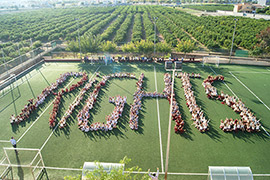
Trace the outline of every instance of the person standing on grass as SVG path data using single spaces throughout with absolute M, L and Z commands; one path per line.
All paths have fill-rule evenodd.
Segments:
M 15 141 L 14 137 L 11 137 L 10 141 L 13 147 L 16 148 L 16 139 Z M 15 153 L 18 154 L 17 150 L 15 148 Z
M 150 169 L 148 169 L 148 174 L 151 178 L 153 180 L 158 180 L 159 172 L 159 168 L 157 168 L 157 173 L 153 173 L 153 174 L 150 173 Z

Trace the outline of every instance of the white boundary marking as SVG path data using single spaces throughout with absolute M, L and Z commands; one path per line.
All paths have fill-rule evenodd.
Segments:
M 25 135 L 32 127 L 40 118 L 47 110 L 52 104 L 54 101 L 52 101 L 46 108 L 39 116 L 30 126 L 20 137 L 17 142 L 17 143 L 20 142 L 20 141 Z M 69 84 L 64 87 L 66 88 L 75 80 L 73 79 Z
M 175 71 L 173 71 L 172 78 L 173 78 L 172 81 L 171 99 L 170 108 L 169 122 L 168 131 L 168 137 L 167 144 L 166 157 L 165 172 L 165 176 L 166 178 L 166 174 L 168 173 L 168 167 L 169 157 L 170 141 L 171 131 L 172 115 L 172 104 L 173 100 L 172 102 L 174 91 L 174 87 L 175 75 Z
M 158 122 L 159 133 L 160 147 L 161 160 L 161 164 L 162 172 L 164 172 L 164 168 L 163 157 L 162 142 L 161 133 L 160 116 L 159 105 L 158 97 L 156 97 L 157 108 Z M 154 65 L 155 84 L 156 93 L 157 91 L 158 93 L 157 84 L 156 69 Z
M 168 172 L 169 175 L 192 176 L 208 176 L 208 173 L 186 173 L 172 172 Z M 59 170 L 72 171 L 83 171 L 83 169 L 75 168 L 69 168 L 53 167 L 46 166 L 43 168 L 47 169 Z M 134 174 L 146 174 L 149 172 L 145 171 L 134 171 L 130 173 Z M 270 176 L 270 174 L 253 174 L 253 176 L 260 176 L 265 177 Z M 37 166 L 37 168 L 42 168 L 44 167 L 42 166 Z M 2 166 L 5 166 L 10 164 L 2 164 Z M 129 171 L 124 171 L 124 173 L 129 173 Z M 160 172 L 159 174 L 165 174 L 164 172 Z M 32 166 L 28 166 L 26 167 L 30 167 Z M 32 167 L 34 167 L 33 165 Z
M 40 149 L 41 152 L 42 150 L 45 146 L 53 134 L 55 130 L 56 130 L 59 125 L 60 122 L 58 122 L 58 123 L 48 137 L 43 144 Z M 92 79 L 101 66 L 99 66 L 91 77 L 90 80 Z M 75 97 L 75 99 L 74 102 L 76 99 Z
M 229 71 L 231 72 L 238 73 L 242 73 L 255 74 L 270 74 L 270 72 L 261 72 L 247 71 Z
M 83 171 L 83 169 L 75 168 L 68 168 L 54 167 L 44 166 L 46 167 L 40 166 L 35 166 L 38 168 L 42 168 L 55 170 L 59 170 L 74 171 Z M 208 176 L 208 173 L 184 173 L 172 172 L 168 172 L 168 175 L 183 175 L 200 176 Z M 145 171 L 134 171 L 130 173 L 134 174 L 146 174 L 149 172 Z M 253 176 L 260 176 L 265 177 L 270 176 L 270 174 L 253 174 Z M 7 166 L 10 164 L 2 164 L 2 166 Z M 124 171 L 124 173 L 129 173 L 129 171 Z M 165 174 L 164 172 L 160 172 L 160 174 Z M 17 165 L 17 167 L 21 167 L 21 165 Z M 26 166 L 29 167 L 35 167 L 33 166 Z
M 0 140 L 0 143 L 6 143 L 11 141 L 5 140 Z
M 268 109 L 270 112 L 270 109 L 257 95 L 252 91 L 241 81 L 230 71 L 228 72 L 243 86 L 253 95 Z
M 4 175 L 9 168 L 9 165 L 0 176 L 1 177 Z
M 227 84 L 223 81 L 222 81 L 225 86 L 229 89 L 234 96 L 238 98 L 238 97 Z M 212 71 L 213 73 L 214 71 L 215 75 L 218 75 L 213 69 L 211 66 L 209 67 Z

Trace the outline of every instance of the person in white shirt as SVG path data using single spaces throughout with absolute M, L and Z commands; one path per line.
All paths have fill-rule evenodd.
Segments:
M 158 180 L 159 172 L 159 168 L 157 168 L 157 173 L 153 173 L 153 174 L 150 173 L 150 169 L 148 169 L 148 173 L 149 177 L 151 177 L 152 180 Z
M 10 141 L 13 147 L 16 148 L 16 139 L 15 141 L 14 137 L 11 137 Z M 18 154 L 17 150 L 15 148 L 15 153 Z

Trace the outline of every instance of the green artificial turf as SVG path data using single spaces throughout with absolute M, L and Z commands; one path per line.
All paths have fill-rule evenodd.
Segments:
M 174 88 L 182 116 L 185 121 L 186 134 L 180 135 L 174 133 L 174 123 L 172 121 L 169 163 L 168 172 L 191 173 L 208 173 L 208 166 L 250 166 L 255 174 L 270 173 L 269 139 L 263 131 L 257 134 L 238 132 L 240 133 L 225 133 L 219 129 L 220 120 L 227 118 L 237 118 L 241 117 L 219 101 L 208 99 L 201 84 L 208 75 L 215 75 L 212 69 L 225 77 L 225 82 L 238 97 L 242 99 L 261 121 L 264 127 L 269 131 L 270 127 L 269 115 L 270 111 L 228 72 L 230 71 L 251 90 L 268 106 L 270 101 L 270 85 L 269 81 L 270 73 L 265 67 L 222 65 L 218 68 L 214 66 L 208 66 L 202 67 L 198 64 L 186 64 L 182 67 L 184 72 L 201 73 L 202 79 L 190 79 L 196 96 L 197 104 L 201 106 L 210 122 L 210 131 L 202 134 L 192 125 L 191 116 L 187 108 L 180 79 L 176 77 Z M 136 80 L 128 79 L 111 79 L 101 91 L 93 110 L 91 110 L 91 122 L 104 122 L 106 116 L 112 112 L 115 106 L 107 101 L 110 96 L 127 96 L 127 100 L 122 117 L 118 121 L 118 128 L 110 132 L 95 132 L 83 133 L 78 129 L 76 115 L 83 106 L 84 102 L 77 108 L 68 121 L 68 125 L 63 129 L 57 128 L 42 150 L 42 154 L 46 167 L 80 168 L 85 161 L 118 162 L 126 155 L 133 160 L 126 166 L 130 167 L 138 165 L 146 172 L 149 168 L 153 170 L 159 167 L 161 171 L 161 157 L 158 118 L 157 101 L 159 106 L 163 163 L 165 168 L 169 118 L 169 103 L 166 99 L 144 98 L 139 120 L 139 131 L 129 129 L 129 111 L 133 98 L 133 94 L 136 90 Z M 0 140 L 9 140 L 12 135 L 18 140 L 21 136 L 40 115 L 40 117 L 20 141 L 17 147 L 32 148 L 41 148 L 44 143 L 52 132 L 48 124 L 49 113 L 52 109 L 53 95 L 24 123 L 14 127 L 10 125 L 9 120 L 10 115 L 21 110 L 28 99 L 35 97 L 49 84 L 53 82 L 63 73 L 69 71 L 86 71 L 90 78 L 100 65 L 70 63 L 47 63 L 38 67 L 17 81 L 25 80 L 20 86 L 0 99 L 1 116 L 0 121 L 1 125 Z M 154 65 L 156 69 L 157 85 L 157 91 L 162 92 L 164 88 L 163 76 L 165 72 L 163 64 L 134 64 L 122 63 L 105 66 L 101 66 L 98 71 L 101 76 L 108 74 L 120 72 L 130 72 L 135 74 L 137 79 L 142 72 L 146 75 L 143 86 L 145 91 L 152 92 L 156 91 Z M 62 116 L 78 94 L 81 88 L 69 94 L 64 95 L 60 108 L 58 119 Z M 169 175 L 169 179 L 205 179 L 205 176 L 189 176 Z M 213 85 L 219 90 L 232 95 L 229 89 L 221 82 L 215 82 Z M 48 173 L 52 178 L 71 174 L 62 171 L 57 175 L 57 170 L 48 170 Z M 69 78 L 59 89 L 77 82 L 80 78 Z M 11 147 L 10 143 L 1 143 L 0 147 Z M 18 159 L 23 162 L 29 157 L 22 155 Z M 93 89 L 92 87 L 86 94 L 88 95 Z M 0 150 L 0 159 L 4 154 Z M 263 73 L 250 73 L 252 72 L 265 72 Z

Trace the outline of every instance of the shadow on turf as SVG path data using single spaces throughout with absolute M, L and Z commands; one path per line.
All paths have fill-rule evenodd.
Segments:
M 221 133 L 231 134 L 234 138 L 237 138 L 242 140 L 246 142 L 255 143 L 255 141 L 250 138 L 257 137 L 265 141 L 268 140 L 269 140 L 269 138 L 266 133 L 262 130 L 262 131 L 258 133 L 254 133 L 242 132 L 241 131 L 237 132 L 222 132 L 218 127 L 217 129 L 214 127 L 212 125 L 212 128 L 210 123 L 210 130 L 205 133 L 210 136 L 212 139 L 214 136 L 214 139 L 219 141 L 221 140 L 219 140 L 222 135 Z M 220 89 L 223 87 L 223 83 L 219 81 L 218 82 L 214 82 L 214 87 L 218 88 L 216 89 Z M 199 106 L 204 107 L 203 103 L 198 99 L 196 99 L 197 103 Z M 254 103 L 262 104 L 258 101 Z M 196 89 L 198 88 L 195 88 L 195 90 L 198 94 L 199 93 Z M 193 84 L 194 87 L 197 87 L 195 86 L 197 85 Z M 231 82 L 226 82 L 227 84 Z M 266 129 L 269 129 L 267 126 Z
M 124 109 L 122 116 L 123 117 L 120 117 L 118 121 L 117 128 L 112 131 L 102 132 L 104 131 L 94 131 L 83 134 L 93 140 L 97 141 L 97 138 L 101 139 L 102 138 L 109 139 L 111 135 L 115 136 L 118 138 L 127 138 L 122 131 L 127 131 L 127 127 L 126 126 L 130 123 L 128 122 L 129 118 L 129 112 L 130 106 L 126 103 Z M 90 118 L 88 119 L 94 119 L 94 117 L 93 116 L 100 112 L 101 107 L 100 104 L 102 100 L 102 97 L 106 96 L 107 98 L 106 91 L 108 91 L 109 86 L 112 82 L 111 81 L 107 81 L 105 86 L 103 86 L 100 90 L 99 94 L 99 98 L 97 98 L 97 100 L 89 114 L 90 114 Z M 67 125 L 65 128 L 61 129 L 57 128 L 54 133 L 56 136 L 60 136 L 61 132 L 62 131 L 65 135 L 68 139 L 69 138 L 70 132 L 70 125 L 75 123 L 77 120 L 76 113 L 77 115 L 79 110 L 83 107 L 81 103 L 74 111 L 75 111 L 67 121 Z M 139 121 L 139 128 L 136 132 L 143 134 L 143 123 Z M 84 96 L 83 100 L 80 102 L 85 102 L 88 96 Z M 112 83 L 120 88 L 123 89 L 123 88 L 119 86 L 115 83 Z M 61 104 L 63 103 L 61 103 L 59 108 L 62 109 L 63 106 Z M 58 121 L 61 117 L 60 115 L 57 117 Z M 127 92 L 131 95 L 131 93 L 125 90 Z M 124 79 L 117 79 L 120 80 L 126 80 Z M 88 92 L 92 92 L 92 89 L 91 91 Z
M 197 105 L 202 108 L 200 109 L 204 112 L 205 118 L 209 120 L 209 118 L 206 111 L 203 110 L 205 109 L 206 109 L 206 107 L 204 103 L 199 99 L 201 98 L 197 98 L 197 97 L 205 95 L 206 96 L 205 94 L 202 95 L 198 89 L 199 89 L 199 88 L 196 83 L 192 83 L 192 81 L 195 79 L 191 79 L 191 83 L 193 87 L 194 95 L 196 99 Z M 220 140 L 220 139 L 222 135 L 221 134 L 212 124 L 211 120 L 210 119 L 209 126 L 209 131 L 206 131 L 204 134 L 208 135 L 211 138 L 216 141 L 222 142 Z
M 18 170 L 17 174 L 20 180 L 23 180 L 24 178 L 24 172 L 22 168 L 22 167 L 19 166 L 18 169 Z M 18 155 L 16 152 L 16 155 L 17 165 L 22 165 L 21 164 L 21 163 Z
M 23 121 L 18 124 L 11 124 L 12 130 L 15 134 L 18 132 L 20 132 L 19 128 L 22 127 L 26 127 L 27 124 L 31 123 L 36 120 L 39 116 L 44 110 L 44 108 L 48 106 L 51 101 L 51 100 L 55 98 L 56 97 L 52 95 L 48 95 L 50 96 L 47 96 L 43 103 L 35 110 L 30 114 L 29 118 L 28 118 L 24 121 Z M 65 81 L 60 85 L 59 86 L 55 92 L 57 92 L 66 86 L 70 80 L 70 77 L 68 77 L 66 81 Z M 71 92 L 75 94 L 81 88 L 78 88 Z M 70 96 L 69 92 L 68 94 L 63 95 L 66 96 L 66 95 Z M 24 102 L 27 104 L 28 102 L 29 101 Z M 22 109 L 21 107 L 20 109 Z
M 183 108 L 179 102 L 181 101 L 185 101 L 185 99 L 184 99 L 177 95 L 179 94 L 177 93 L 176 92 L 180 92 L 181 91 L 180 89 L 182 86 L 180 78 L 178 82 L 176 80 L 175 83 L 174 87 L 175 91 L 175 97 L 177 101 L 178 107 L 179 105 L 179 110 L 181 114 L 182 119 L 185 121 L 184 127 L 186 131 L 184 132 L 186 133 L 180 134 L 179 134 L 180 136 L 192 141 L 193 141 L 193 139 L 191 135 L 193 135 L 193 131 L 192 133 L 191 128 L 189 124 L 189 123 L 185 122 L 188 121 L 187 117 L 184 110 L 183 109 Z M 175 125 L 173 121 L 173 126 Z

